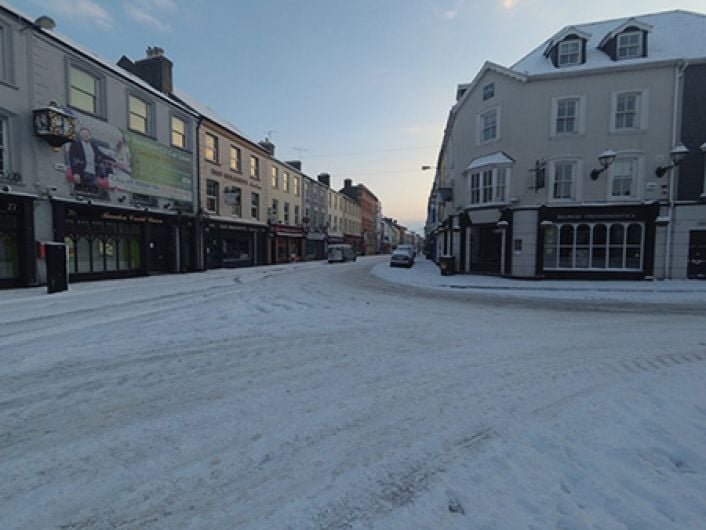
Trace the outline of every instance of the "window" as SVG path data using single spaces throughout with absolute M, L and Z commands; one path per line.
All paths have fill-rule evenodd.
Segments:
M 482 182 L 482 199 L 484 203 L 492 201 L 493 195 L 493 170 L 485 170 L 482 174 L 483 177 Z
M 290 220 L 290 204 L 286 202 L 284 204 L 284 208 L 283 212 L 284 223 L 288 225 Z
M 250 163 L 250 176 L 255 179 L 259 179 L 260 177 L 260 171 L 259 160 L 256 156 L 251 156 Z
M 570 99 L 557 100 L 556 129 L 556 134 L 574 134 L 578 132 L 577 124 L 579 101 L 578 99 L 574 98 Z
M 283 183 L 282 187 L 283 191 L 288 192 L 290 191 L 290 186 L 289 173 L 285 171 L 284 173 L 283 171 Z
M 300 223 L 300 207 L 299 205 L 295 205 L 294 208 L 294 223 L 295 225 L 299 225 Z
M 498 168 L 496 176 L 495 195 L 495 202 L 505 202 L 506 188 L 507 168 Z
M 634 32 L 627 32 L 617 35 L 617 59 L 628 59 L 642 56 L 642 32 L 638 31 Z
M 79 110 L 93 114 L 98 114 L 98 105 L 99 83 L 98 78 L 81 69 L 74 66 L 70 66 L 69 73 L 69 105 Z
M 613 198 L 618 198 L 631 197 L 635 195 L 636 187 L 637 165 L 637 160 L 633 158 L 619 159 L 615 161 L 611 169 L 612 170 L 611 189 L 610 196 Z
M 273 166 L 271 168 L 271 187 L 276 190 L 279 186 L 278 168 Z
M 560 42 L 558 46 L 558 63 L 559 67 L 577 65 L 581 63 L 581 41 L 574 39 Z
M 241 153 L 240 149 L 235 146 L 231 145 L 230 147 L 229 166 L 231 170 L 239 172 L 241 171 Z
M 251 193 L 251 216 L 254 220 L 259 218 L 259 194 L 255 192 Z
M 150 110 L 150 104 L 144 100 L 133 95 L 129 95 L 129 116 L 128 125 L 130 130 L 145 134 L 149 134 L 150 122 L 149 118 Z
M 8 151 L 9 139 L 7 130 L 8 128 L 7 120 L 0 115 L 0 177 L 6 176 L 10 173 Z
M 208 212 L 218 213 L 218 200 L 219 184 L 216 180 L 207 179 L 206 184 L 206 208 Z
M 278 209 L 278 200 L 274 198 L 272 199 L 271 212 L 271 216 L 272 222 L 277 223 L 279 214 Z
M 232 214 L 240 217 L 242 214 L 242 192 L 241 188 L 236 187 L 232 187 L 225 190 L 224 198 L 227 205 L 228 203 L 232 208 L 231 212 Z
M 218 163 L 218 138 L 212 134 L 206 133 L 205 136 L 205 146 L 204 155 L 206 160 L 213 162 Z
M 494 97 L 494 83 L 489 83 L 483 87 L 483 99 L 484 101 Z
M 480 142 L 483 143 L 497 139 L 498 135 L 497 130 L 497 109 L 493 109 L 493 110 L 486 112 L 480 116 Z
M 293 187 L 293 191 L 295 196 L 300 196 L 300 184 L 299 177 L 295 175 L 294 177 L 293 175 L 293 183 L 292 181 Z
M 544 269 L 624 270 L 642 270 L 643 227 L 642 223 L 583 223 L 579 224 L 552 224 L 544 231 Z
M 576 164 L 573 162 L 557 162 L 554 166 L 554 176 L 553 193 L 552 197 L 555 199 L 573 199 L 573 189 L 574 175 Z
M 472 173 L 471 176 L 470 188 L 471 192 L 471 204 L 478 204 L 480 201 L 480 173 Z
M 5 43 L 6 33 L 4 27 L 0 26 L 0 79 L 5 81 L 9 77 L 8 72 L 7 60 L 8 50 L 9 46 Z
M 171 145 L 182 149 L 186 149 L 186 122 L 180 118 L 176 116 L 171 116 Z
M 637 92 L 630 92 L 617 94 L 615 108 L 615 130 L 636 129 L 640 128 L 639 112 L 640 110 L 640 98 L 641 94 Z

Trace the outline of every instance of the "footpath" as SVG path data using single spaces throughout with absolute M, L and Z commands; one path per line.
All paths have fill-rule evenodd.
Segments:
M 560 299 L 572 299 L 588 301 L 608 301 L 653 304 L 676 304 L 703 305 L 706 311 L 706 281 L 696 280 L 593 281 L 583 280 L 519 280 L 494 276 L 463 274 L 442 277 L 438 265 L 420 255 L 411 269 L 390 267 L 388 260 L 373 267 L 371 274 L 389 282 L 405 285 L 436 289 L 460 291 L 464 290 L 527 298 Z

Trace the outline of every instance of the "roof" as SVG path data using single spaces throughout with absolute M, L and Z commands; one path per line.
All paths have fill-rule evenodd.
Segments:
M 551 73 L 587 70 L 598 68 L 618 67 L 653 62 L 685 59 L 706 58 L 706 41 L 703 37 L 706 32 L 706 15 L 682 10 L 671 11 L 570 26 L 563 29 L 535 49 L 510 68 L 518 74 L 535 75 Z M 648 57 L 614 61 L 605 53 L 598 48 L 605 37 L 633 23 L 646 30 L 652 27 L 648 42 Z M 562 35 L 566 35 L 569 30 L 577 30 L 589 35 L 586 51 L 586 63 L 557 69 L 544 54 L 548 45 Z
M 500 151 L 495 153 L 474 158 L 466 168 L 465 171 L 469 171 L 489 166 L 506 165 L 512 165 L 515 161 L 503 152 Z
M 241 136 L 247 139 L 241 131 L 234 124 L 217 114 L 214 110 L 198 101 L 179 89 L 174 89 L 174 95 L 181 100 L 188 106 L 192 108 L 195 112 L 224 128 L 236 133 Z

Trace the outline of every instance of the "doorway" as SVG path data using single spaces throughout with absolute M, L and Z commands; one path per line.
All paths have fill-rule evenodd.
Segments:
M 692 279 L 706 279 L 706 230 L 700 231 L 691 231 L 689 239 L 689 247 L 687 273 L 687 278 Z

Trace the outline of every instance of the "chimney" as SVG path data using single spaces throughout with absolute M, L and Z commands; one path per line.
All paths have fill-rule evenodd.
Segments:
M 259 145 L 266 151 L 267 151 L 270 156 L 274 156 L 275 154 L 275 145 L 267 138 L 259 142 Z
M 344 188 L 347 189 L 352 188 L 352 179 L 345 179 L 344 182 Z
M 302 170 L 302 162 L 299 160 L 296 160 L 292 161 L 288 161 L 284 163 L 300 171 Z
M 121 58 L 118 65 L 136 75 L 158 90 L 166 94 L 171 94 L 173 91 L 173 64 L 164 54 L 164 50 L 159 47 L 149 47 L 146 51 L 146 58 L 136 61 L 133 63 L 125 57 Z
M 328 187 L 330 187 L 330 174 L 326 173 L 321 173 L 317 176 L 317 180 Z

